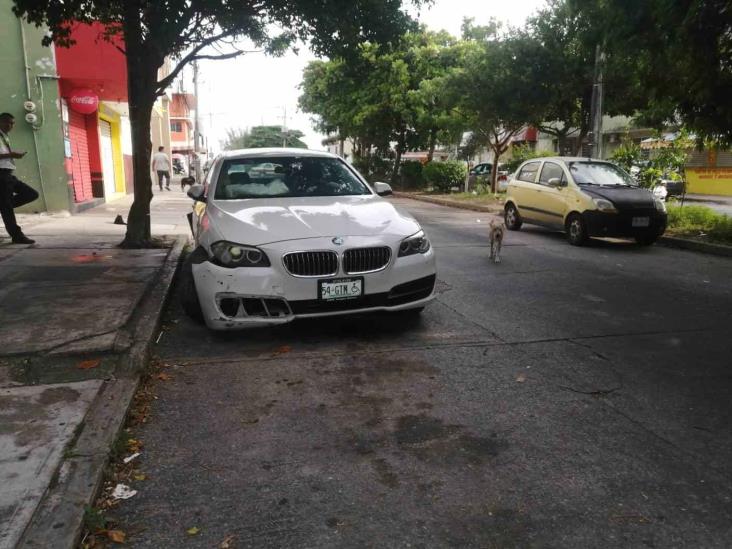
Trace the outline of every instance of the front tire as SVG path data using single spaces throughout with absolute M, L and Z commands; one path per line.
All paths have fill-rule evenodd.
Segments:
M 519 214 L 517 209 L 514 204 L 510 203 L 505 206 L 504 215 L 504 219 L 507 229 L 514 231 L 516 231 L 520 229 L 522 225 L 522 221 Z
M 566 234 L 568 242 L 572 245 L 577 246 L 582 246 L 586 244 L 588 240 L 588 235 L 585 223 L 581 215 L 575 213 L 569 216 L 566 223 Z
M 204 320 L 202 311 L 198 297 L 192 269 L 193 263 L 191 254 L 184 261 L 180 271 L 179 284 L 179 297 L 181 305 L 185 313 L 193 320 L 198 323 L 203 324 Z

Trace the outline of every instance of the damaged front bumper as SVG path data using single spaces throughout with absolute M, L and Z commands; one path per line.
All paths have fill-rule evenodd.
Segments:
M 358 298 L 329 301 L 318 298 L 318 280 L 349 278 L 348 274 L 339 274 L 332 277 L 297 278 L 288 273 L 275 261 L 271 267 L 257 268 L 225 268 L 205 260 L 192 266 L 196 289 L 204 319 L 209 328 L 217 330 L 231 330 L 260 325 L 276 325 L 290 322 L 297 318 L 308 318 L 385 311 L 399 311 L 423 307 L 434 299 L 434 289 L 436 278 L 434 253 L 431 249 L 429 253 L 397 258 L 385 270 L 358 276 L 363 279 L 363 294 Z

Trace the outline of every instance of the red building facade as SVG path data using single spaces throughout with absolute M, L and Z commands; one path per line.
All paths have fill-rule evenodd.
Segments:
M 126 123 L 127 107 L 127 82 L 126 59 L 117 48 L 122 42 L 110 43 L 103 38 L 103 24 L 78 24 L 74 29 L 71 37 L 76 43 L 69 48 L 56 48 L 56 57 L 63 116 L 66 166 L 74 202 L 80 208 L 113 198 L 132 190 L 131 174 L 126 174 L 122 143 L 122 125 Z M 80 103 L 73 100 L 79 97 L 83 98 Z M 94 98 L 98 106 L 93 108 Z

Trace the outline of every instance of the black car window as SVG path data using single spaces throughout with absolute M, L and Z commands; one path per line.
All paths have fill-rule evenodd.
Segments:
M 536 180 L 536 174 L 539 168 L 540 162 L 531 162 L 524 165 L 519 172 L 517 179 L 522 181 L 534 183 Z
M 542 168 L 539 180 L 539 183 L 543 185 L 548 185 L 549 179 L 556 178 L 562 180 L 564 173 L 563 169 L 558 164 L 551 162 L 545 162 Z

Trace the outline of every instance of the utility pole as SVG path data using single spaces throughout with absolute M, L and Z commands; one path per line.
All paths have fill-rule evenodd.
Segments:
M 193 150 L 194 158 L 195 178 L 198 183 L 202 180 L 201 164 L 200 159 L 198 154 L 200 138 L 200 119 L 199 115 L 200 111 L 200 104 L 198 82 L 198 65 L 197 61 L 193 61 L 193 79 L 194 93 L 196 104 L 194 122 L 194 143 Z
M 602 158 L 602 135 L 603 101 L 603 71 L 605 59 L 605 55 L 600 44 L 598 44 L 596 50 L 595 71 L 592 98 L 591 106 L 592 134 L 592 151 L 591 156 L 595 158 Z

